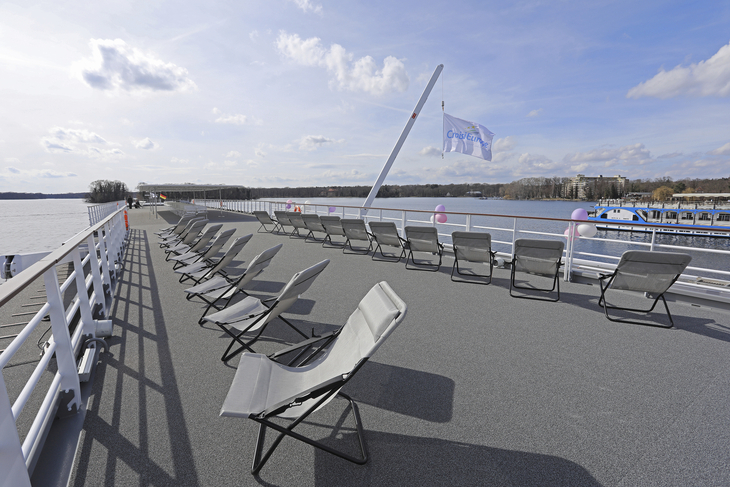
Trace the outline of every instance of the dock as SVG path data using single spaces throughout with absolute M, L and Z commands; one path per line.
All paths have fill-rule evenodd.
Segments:
M 598 305 L 599 287 L 585 283 L 561 282 L 561 300 L 555 303 L 512 298 L 508 294 L 510 270 L 496 267 L 491 286 L 451 282 L 452 257 L 447 255 L 439 272 L 407 271 L 401 263 L 384 262 L 283 235 L 256 232 L 260 225 L 251 215 L 209 210 L 210 221 L 236 230 L 235 236 L 255 234 L 240 255 L 244 261 L 281 242 L 284 247 L 247 291 L 256 297 L 274 297 L 295 273 L 328 258 L 332 262 L 285 316 L 303 332 L 319 334 L 341 327 L 373 284 L 385 280 L 409 306 L 405 320 L 343 390 L 358 403 L 370 459 L 361 467 L 286 437 L 257 477 L 249 473 L 259 425 L 252 421 L 218 416 L 236 370 L 238 356 L 226 364 L 219 359 L 230 340 L 214 324 L 197 325 L 203 303 L 185 299 L 184 289 L 153 232 L 178 220 L 170 210 L 157 213 L 130 209 L 128 243 L 111 313 L 114 327 L 108 350 L 101 353 L 68 486 L 373 485 L 588 486 L 689 486 L 730 485 L 730 316 L 727 312 L 670 301 L 675 328 L 665 329 L 609 322 Z M 336 399 L 302 424 L 301 432 L 356 455 L 356 434 L 345 401 Z M 274 320 L 255 347 L 258 353 L 273 353 L 302 339 L 281 321 Z M 666 320 L 659 304 L 653 316 Z

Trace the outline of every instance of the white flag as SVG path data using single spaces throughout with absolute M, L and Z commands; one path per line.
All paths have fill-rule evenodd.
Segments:
M 444 135 L 443 152 L 459 152 L 491 161 L 492 157 L 492 141 L 494 134 L 485 127 L 480 124 L 459 119 L 448 115 L 444 113 L 443 118 L 443 131 Z

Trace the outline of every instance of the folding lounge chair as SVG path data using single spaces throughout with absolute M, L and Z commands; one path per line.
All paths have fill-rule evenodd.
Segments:
M 374 222 L 369 222 L 371 234 L 377 245 L 373 252 L 372 258 L 374 261 L 378 250 L 383 260 L 398 262 L 406 255 L 406 246 L 407 242 L 399 236 L 397 228 L 394 222 Z M 391 256 L 387 256 L 383 253 L 382 246 L 384 245 L 397 248 L 401 250 L 400 254 L 396 260 L 395 255 Z
M 599 300 L 599 306 L 603 306 L 606 316 L 610 321 L 668 328 L 672 328 L 674 324 L 665 299 L 664 294 L 680 276 L 692 259 L 690 255 L 681 253 L 638 251 L 625 251 L 622 256 L 614 272 L 607 275 L 602 275 L 598 278 L 601 289 L 601 296 Z M 605 293 L 608 289 L 632 291 L 649 293 L 654 300 L 651 307 L 647 310 L 607 305 Z M 660 298 L 663 302 L 670 324 L 669 326 L 609 317 L 608 309 L 647 313 L 651 313 Z
M 293 227 L 293 230 L 289 236 L 292 239 L 296 233 L 296 237 L 302 237 L 298 230 L 307 230 L 306 225 L 302 217 L 302 212 L 286 212 L 287 216 L 290 222 Z
M 560 300 L 560 288 L 558 275 L 565 242 L 552 240 L 532 239 L 517 239 L 514 243 L 514 252 L 511 265 L 510 296 L 518 298 L 541 300 L 554 302 Z M 553 283 L 551 289 L 516 285 L 515 280 L 516 272 L 523 272 L 552 279 Z M 553 299 L 526 295 L 513 295 L 512 288 L 518 289 L 536 291 L 552 292 L 557 288 L 557 297 Z
M 175 245 L 171 245 L 164 249 L 167 255 L 166 260 L 170 253 L 178 253 L 178 251 L 185 251 L 189 249 L 190 245 L 200 237 L 201 233 L 209 221 L 206 219 L 201 219 L 194 222 L 187 231 L 186 235 Z
M 173 269 L 177 269 L 186 266 L 199 262 L 207 262 L 213 264 L 213 259 L 223 247 L 235 232 L 235 229 L 229 229 L 221 232 L 213 239 L 209 246 L 201 250 L 194 251 L 192 250 L 179 256 L 171 257 L 170 260 L 175 262 Z
M 270 358 L 261 354 L 243 353 L 234 378 L 221 410 L 220 416 L 249 418 L 260 424 L 251 472 L 256 476 L 284 437 L 289 436 L 356 464 L 365 464 L 368 460 L 361 420 L 356 403 L 340 389 L 353 377 L 403 320 L 407 311 L 407 306 L 395 293 L 385 281 L 374 286 L 360 302 L 345 324 L 336 332 L 325 337 L 317 337 L 279 352 Z M 324 406 L 338 395 L 349 402 L 354 417 L 361 456 L 355 457 L 298 433 L 293 430 L 313 412 Z M 273 360 L 298 348 L 314 346 L 311 342 L 324 339 L 330 345 L 320 354 L 321 346 L 297 367 L 283 365 Z M 268 427 L 280 433 L 264 453 L 265 434 Z M 287 426 L 274 420 L 281 419 L 292 420 Z
M 285 227 L 288 226 L 293 226 L 289 219 L 286 211 L 275 211 L 274 214 L 279 227 L 283 233 L 288 234 L 288 232 Z M 278 229 L 277 232 L 278 234 Z
M 202 217 L 198 217 L 190 220 L 184 230 L 178 235 L 172 235 L 161 239 L 157 242 L 160 244 L 160 248 L 167 248 L 176 245 L 182 241 L 188 234 L 196 223 L 197 222 L 205 219 Z
M 234 283 L 230 283 L 227 279 L 221 276 L 217 276 L 207 281 L 185 290 L 187 294 L 186 299 L 190 300 L 195 297 L 202 299 L 207 305 L 207 306 L 198 322 L 201 326 L 204 322 L 203 318 L 212 307 L 218 310 L 225 308 L 230 302 L 233 297 L 239 293 L 242 293 L 248 296 L 244 288 L 251 280 L 261 274 L 284 244 L 279 244 L 259 254 L 252 259 L 245 271 Z M 216 303 L 226 301 L 220 305 Z
M 218 262 L 213 265 L 208 262 L 200 262 L 175 270 L 175 272 L 181 274 L 179 282 L 184 282 L 188 280 L 192 280 L 197 284 L 210 279 L 218 275 L 225 277 L 230 282 L 233 280 L 232 275 L 234 272 L 234 268 L 231 264 L 246 244 L 252 238 L 251 234 L 236 238 Z
M 372 244 L 371 235 L 367 231 L 364 220 L 360 219 L 341 219 L 340 222 L 345 234 L 346 240 L 343 249 L 343 254 L 348 246 L 353 253 L 367 255 L 372 249 Z M 368 247 L 366 249 L 362 248 L 358 249 L 354 248 L 352 244 L 352 240 L 359 241 L 363 241 L 368 243 Z
M 454 252 L 454 264 L 452 267 L 451 280 L 455 282 L 467 282 L 487 285 L 491 283 L 494 261 L 496 253 L 491 250 L 491 237 L 490 233 L 478 232 L 456 231 L 452 233 L 452 241 Z M 465 262 L 489 264 L 489 274 L 487 275 L 470 272 L 462 272 L 459 266 L 459 261 Z M 478 277 L 481 278 L 489 278 L 486 282 L 477 281 L 472 279 L 454 280 L 454 270 L 460 275 L 470 278 Z
M 307 236 L 305 238 L 305 243 L 310 237 L 316 242 L 323 241 L 325 237 L 323 239 L 319 240 L 314 236 L 314 232 L 324 233 L 326 236 L 327 232 L 321 222 L 319 215 L 315 214 L 302 214 L 302 218 L 308 232 Z
M 277 222 L 272 219 L 268 212 L 264 211 L 254 211 L 253 213 L 261 225 L 257 231 L 257 233 L 273 233 L 277 231 L 277 228 L 280 228 Z M 268 230 L 265 225 L 272 225 L 272 229 Z M 266 232 L 260 232 L 262 227 Z
M 198 239 L 193 242 L 189 245 L 181 244 L 169 250 L 166 260 L 191 252 L 200 252 L 205 249 L 216 234 L 222 227 L 222 224 L 215 224 L 207 227 L 205 229 L 200 235 Z
M 308 289 L 316 278 L 328 266 L 329 260 L 325 260 L 294 275 L 278 297 L 265 301 L 274 301 L 270 308 L 261 300 L 250 296 L 220 311 L 204 317 L 205 321 L 214 323 L 231 336 L 231 342 L 220 359 L 226 361 L 244 350 L 254 351 L 251 347 L 260 337 L 267 324 L 277 317 L 305 338 L 310 338 L 280 315 L 296 302 L 302 293 Z M 243 341 L 242 336 L 248 332 L 258 331 L 255 336 L 247 341 Z M 230 352 L 237 343 L 240 347 Z
M 407 270 L 409 261 L 414 265 L 413 269 L 418 270 L 438 271 L 442 262 L 443 246 L 438 240 L 438 233 L 436 227 L 416 226 L 406 226 L 404 230 L 407 242 L 408 254 L 405 265 Z M 421 252 L 428 252 L 439 256 L 438 264 L 434 264 L 429 262 L 416 262 L 413 253 L 414 251 Z
M 338 247 L 343 247 L 346 242 L 337 243 L 332 241 L 332 236 L 345 236 L 344 230 L 343 230 L 339 216 L 321 216 L 320 221 L 325 230 L 326 234 L 327 234 L 322 243 L 323 248 L 328 241 L 331 246 Z
M 177 224 L 166 228 L 154 233 L 160 238 L 163 238 L 175 232 L 178 234 L 184 230 L 190 220 L 196 215 L 193 214 L 184 214 L 180 219 Z

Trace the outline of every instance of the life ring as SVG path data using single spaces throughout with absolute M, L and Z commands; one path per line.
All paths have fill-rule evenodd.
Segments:
M 299 206 L 295 206 L 294 211 L 295 212 L 301 212 L 301 208 Z

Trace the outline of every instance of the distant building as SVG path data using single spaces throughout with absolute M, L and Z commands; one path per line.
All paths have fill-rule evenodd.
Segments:
M 629 179 L 618 175 L 611 177 L 604 177 L 600 175 L 597 177 L 588 177 L 580 173 L 575 177 L 570 179 L 565 185 L 564 191 L 566 195 L 570 194 L 572 189 L 573 198 L 584 199 L 588 196 L 592 198 L 602 197 L 604 188 L 609 188 L 613 184 L 620 196 L 624 191 L 624 188 L 628 185 Z M 595 194 L 600 191 L 602 194 Z

